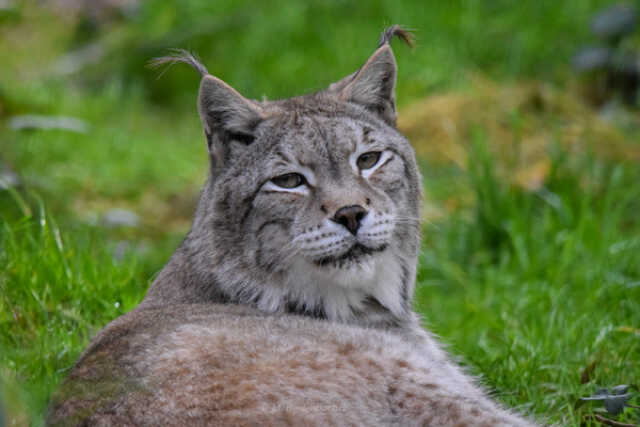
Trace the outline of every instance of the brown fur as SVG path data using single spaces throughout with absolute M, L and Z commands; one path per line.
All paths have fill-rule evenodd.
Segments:
M 467 377 L 460 373 L 422 331 L 392 331 L 370 330 L 290 315 L 272 316 L 243 306 L 199 304 L 137 310 L 120 318 L 103 330 L 79 361 L 53 405 L 49 423 L 53 425 L 231 425 L 235 426 L 328 425 L 431 425 L 526 426 L 527 422 L 504 411 L 483 396 Z
M 202 74 L 198 105 L 207 141 L 211 172 L 200 199 L 192 230 L 154 282 L 141 306 L 105 327 L 82 355 L 52 401 L 47 422 L 51 425 L 183 425 L 274 426 L 298 425 L 419 426 L 527 426 L 531 423 L 501 408 L 450 360 L 433 337 L 421 328 L 418 317 L 411 309 L 420 239 L 421 180 L 411 145 L 395 128 L 396 114 L 395 101 L 396 63 L 389 43 L 394 34 L 410 41 L 409 33 L 394 25 L 382 34 L 379 47 L 360 69 L 321 92 L 281 101 L 259 102 L 249 100 L 209 73 L 192 55 L 165 58 L 156 62 L 187 62 Z M 299 177 L 286 185 L 291 175 Z

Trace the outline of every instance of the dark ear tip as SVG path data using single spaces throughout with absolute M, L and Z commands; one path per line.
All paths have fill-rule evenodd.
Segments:
M 411 30 L 405 28 L 399 25 L 392 25 L 384 30 L 380 36 L 379 40 L 378 47 L 379 48 L 386 44 L 389 45 L 394 36 L 396 36 L 403 40 L 408 46 L 413 47 L 415 42 L 415 38 Z
M 184 63 L 189 65 L 199 72 L 201 76 L 205 76 L 209 74 L 205 66 L 200 61 L 195 54 L 183 49 L 171 49 L 169 55 L 152 59 L 152 60 L 147 63 L 148 68 L 157 68 L 164 65 L 167 65 L 163 73 L 172 65 L 176 63 Z

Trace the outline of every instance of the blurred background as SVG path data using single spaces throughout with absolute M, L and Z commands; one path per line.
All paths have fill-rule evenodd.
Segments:
M 611 412 L 579 399 L 603 387 L 630 384 L 628 403 L 639 405 L 636 387 L 640 380 L 640 57 L 639 4 L 597 0 L 360 2 L 353 0 L 270 1 L 190 0 L 0 0 L 0 386 L 0 425 L 41 425 L 49 396 L 94 335 L 106 323 L 134 307 L 186 232 L 209 164 L 196 108 L 198 74 L 179 64 L 162 73 L 145 65 L 171 48 L 186 48 L 198 54 L 211 72 L 249 97 L 275 99 L 321 89 L 357 69 L 375 49 L 380 30 L 393 23 L 413 29 L 418 42 L 412 50 L 397 41 L 399 126 L 415 146 L 425 181 L 424 233 L 415 306 L 430 327 L 499 400 L 543 421 L 578 426 L 600 416 L 628 424 L 640 422 L 640 411 L 630 407 Z

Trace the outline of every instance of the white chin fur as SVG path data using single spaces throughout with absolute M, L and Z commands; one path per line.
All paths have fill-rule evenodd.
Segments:
M 339 266 L 330 264 L 321 266 L 313 263 L 305 262 L 298 264 L 296 263 L 292 269 L 293 274 L 304 272 L 308 278 L 316 282 L 331 286 L 336 286 L 345 288 L 364 289 L 368 288 L 370 283 L 375 280 L 375 276 L 379 265 L 383 257 L 383 252 L 362 256 L 356 261 L 344 263 L 344 265 Z
M 376 253 L 366 257 L 366 261 L 348 268 L 337 268 L 317 266 L 302 258 L 298 258 L 293 264 L 288 275 L 288 284 L 284 287 L 293 291 L 297 301 L 309 307 L 322 306 L 328 318 L 332 320 L 348 320 L 353 316 L 353 312 L 363 307 L 363 302 L 369 297 L 374 297 L 385 307 L 400 317 L 404 310 L 402 298 L 402 274 L 401 267 L 394 258 L 391 247 L 383 252 Z
M 401 265 L 394 255 L 396 250 L 391 241 L 394 224 L 393 215 L 372 211 L 363 220 L 357 236 L 353 236 L 346 228 L 330 220 L 324 221 L 321 226 L 310 229 L 297 238 L 296 254 L 288 263 L 285 282 L 263 287 L 257 304 L 260 309 L 271 312 L 282 310 L 287 302 L 294 301 L 299 307 L 322 308 L 328 319 L 340 321 L 351 321 L 356 313 L 363 310 L 366 299 L 373 297 L 396 316 L 401 317 L 405 310 L 403 298 L 403 273 Z M 354 258 L 318 264 L 321 260 L 331 256 L 337 258 L 349 251 L 356 242 L 371 249 L 387 248 L 367 254 L 362 254 Z

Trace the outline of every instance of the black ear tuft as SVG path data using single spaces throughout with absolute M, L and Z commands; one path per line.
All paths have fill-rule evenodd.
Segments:
M 360 69 L 337 82 L 330 85 L 326 92 L 336 95 L 339 99 L 361 105 L 379 117 L 390 125 L 395 126 L 397 116 L 395 102 L 395 88 L 397 73 L 397 65 L 389 42 L 397 35 L 409 45 L 413 45 L 413 37 L 411 32 L 395 24 L 387 29 L 380 35 L 378 48 Z
M 415 39 L 413 34 L 410 30 L 406 29 L 399 25 L 394 25 L 389 27 L 383 31 L 379 38 L 378 48 L 390 43 L 394 36 L 401 38 L 408 46 L 413 47 Z
M 152 68 L 157 68 L 163 65 L 168 64 L 166 68 L 160 74 L 160 76 L 171 66 L 176 63 L 184 63 L 190 65 L 200 73 L 202 77 L 209 75 L 209 73 L 206 68 L 195 55 L 188 51 L 183 49 L 171 49 L 171 54 L 163 57 L 153 58 L 148 65 Z
M 245 98 L 233 88 L 221 80 L 211 75 L 203 64 L 190 52 L 180 49 L 174 49 L 170 55 L 154 59 L 148 64 L 152 67 L 158 67 L 167 64 L 172 65 L 178 62 L 188 64 L 197 70 L 202 76 L 198 99 L 198 109 L 203 126 L 212 163 L 213 170 L 218 169 L 223 163 L 225 159 L 226 145 L 231 141 L 237 141 L 245 145 L 250 145 L 255 139 L 254 132 L 257 126 L 264 118 L 264 113 L 261 107 L 255 102 Z

